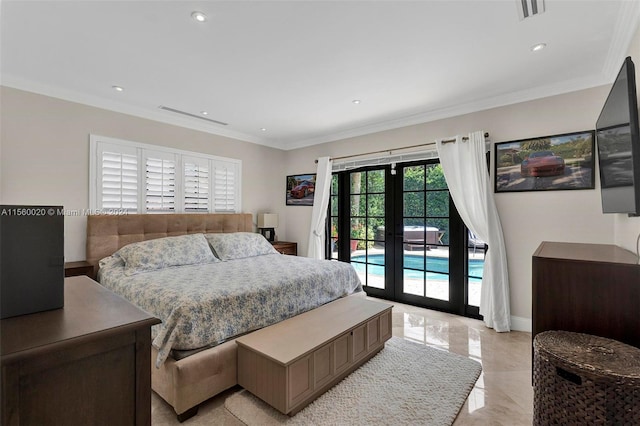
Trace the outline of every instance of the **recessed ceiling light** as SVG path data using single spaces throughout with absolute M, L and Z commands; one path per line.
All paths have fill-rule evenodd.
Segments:
M 204 115 L 208 115 L 208 112 L 206 111 L 201 111 L 201 114 Z
M 192 11 L 191 17 L 198 22 L 205 22 L 207 19 L 207 17 L 203 12 L 195 11 L 193 13 Z
M 119 92 L 123 92 L 124 90 L 125 89 L 121 87 L 116 85 L 114 85 L 113 84 L 112 89 Z
M 266 130 L 268 129 L 264 128 L 259 129 L 264 132 L 266 132 Z
M 541 43 L 534 45 L 531 47 L 531 51 L 535 52 L 543 49 L 546 47 L 546 43 Z
M 361 100 L 356 99 L 351 102 L 355 104 L 360 104 L 361 102 Z

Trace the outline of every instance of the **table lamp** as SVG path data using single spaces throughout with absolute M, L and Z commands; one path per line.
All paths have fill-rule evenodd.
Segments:
M 259 213 L 258 216 L 258 227 L 261 233 L 268 241 L 273 242 L 275 239 L 275 232 L 274 228 L 278 227 L 278 214 L 270 213 Z

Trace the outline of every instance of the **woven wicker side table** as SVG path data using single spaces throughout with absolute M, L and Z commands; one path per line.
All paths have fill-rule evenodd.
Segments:
M 547 331 L 534 336 L 534 425 L 640 425 L 640 349 L 610 339 L 579 333 L 563 331 Z

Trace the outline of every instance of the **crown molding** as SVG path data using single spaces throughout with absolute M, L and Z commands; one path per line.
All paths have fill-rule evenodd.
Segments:
M 207 133 L 279 149 L 284 149 L 281 144 L 240 132 L 218 127 L 214 123 L 209 124 L 196 119 L 192 119 L 176 115 L 158 108 L 147 108 L 134 106 L 104 98 L 44 84 L 5 74 L 2 78 L 2 86 L 30 92 L 81 104 L 151 120 Z
M 621 5 L 614 29 L 608 53 L 603 66 L 602 72 L 607 83 L 612 83 L 615 79 L 624 59 L 627 55 L 631 42 L 636 31 L 640 30 L 640 1 L 624 1 Z
M 111 100 L 29 81 L 5 75 L 2 78 L 2 85 L 82 104 L 191 129 L 283 150 L 293 150 L 324 143 L 332 142 L 429 122 L 514 104 L 590 88 L 610 83 L 603 75 L 570 80 L 556 84 L 507 94 L 459 105 L 419 113 L 375 123 L 367 123 L 325 135 L 303 139 L 288 140 L 284 139 L 277 140 L 265 139 L 227 129 L 221 129 L 212 124 L 201 123 L 196 119 L 183 118 L 161 110 L 142 108 Z
M 490 109 L 578 91 L 600 86 L 608 83 L 601 75 L 565 81 L 560 83 L 521 91 L 450 107 L 438 109 L 382 122 L 369 124 L 344 130 L 339 132 L 298 141 L 291 141 L 286 144 L 285 150 L 297 149 L 319 144 L 331 142 L 395 129 L 473 113 Z

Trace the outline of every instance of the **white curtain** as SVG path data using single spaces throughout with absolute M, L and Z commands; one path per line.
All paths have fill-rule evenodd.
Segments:
M 307 257 L 318 259 L 324 259 L 325 255 L 325 223 L 330 194 L 330 189 L 332 174 L 332 169 L 330 157 L 322 157 L 318 159 L 312 215 L 308 244 Z
M 480 314 L 483 315 L 485 324 L 499 332 L 510 331 L 510 306 L 508 273 L 505 244 L 501 225 L 494 199 L 487 168 L 484 131 L 470 133 L 466 142 L 461 136 L 456 136 L 456 142 L 444 143 L 440 140 L 436 141 L 440 161 L 451 196 L 460 215 L 467 226 L 471 231 L 488 244 L 488 249 L 485 258 L 480 304 Z

